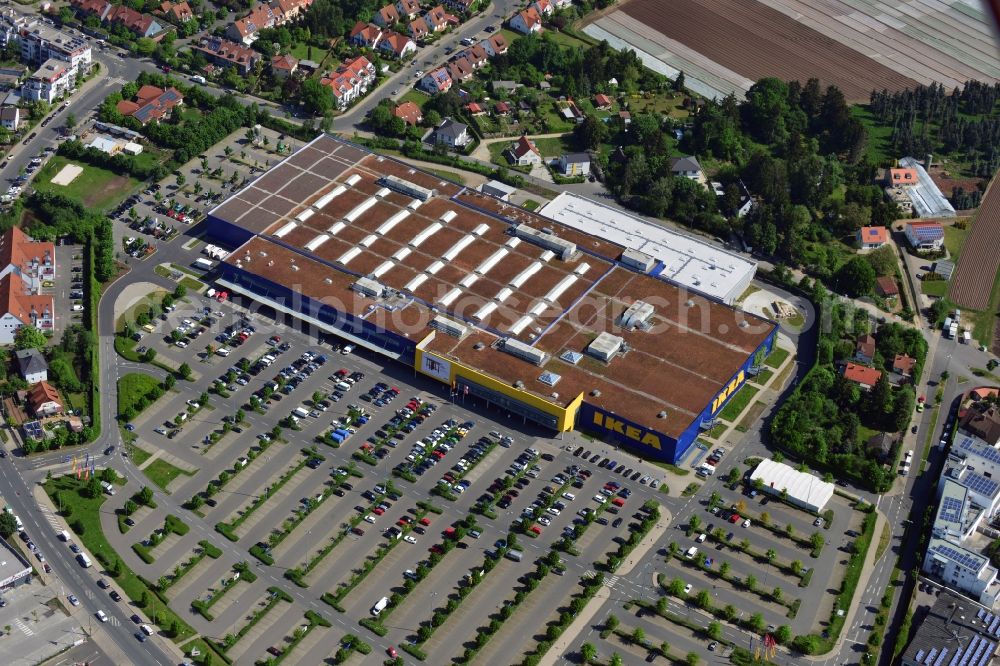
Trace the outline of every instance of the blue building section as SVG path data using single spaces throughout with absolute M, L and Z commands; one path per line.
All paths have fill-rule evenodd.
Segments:
M 205 221 L 205 226 L 210 236 L 217 240 L 221 244 L 234 248 L 239 247 L 257 235 L 251 231 L 215 216 L 210 213 Z
M 631 449 L 644 458 L 660 460 L 674 465 L 683 459 L 705 425 L 712 423 L 716 416 L 749 378 L 756 374 L 756 367 L 772 352 L 778 327 L 774 326 L 770 334 L 747 359 L 726 385 L 681 434 L 676 438 L 608 412 L 597 406 L 584 402 L 577 413 L 576 428 L 591 432 L 604 440 Z
M 288 309 L 305 317 L 313 319 L 343 334 L 348 338 L 355 338 L 412 366 L 415 361 L 415 342 L 351 314 L 342 312 L 326 304 L 272 282 L 258 275 L 252 274 L 224 262 L 219 264 L 219 278 L 242 288 L 260 298 L 263 303 L 277 303 Z

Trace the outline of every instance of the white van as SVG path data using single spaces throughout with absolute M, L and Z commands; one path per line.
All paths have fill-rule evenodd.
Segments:
M 692 545 L 685 553 L 686 559 L 692 559 L 696 556 L 698 552 L 698 548 Z
M 220 347 L 215 353 L 222 357 L 226 357 L 231 354 L 231 349 L 227 347 Z
M 385 596 L 378 600 L 371 610 L 371 614 L 377 617 L 388 606 L 389 598 Z
M 342 392 L 345 392 L 350 390 L 353 385 L 347 382 L 341 381 L 334 385 L 336 389 Z
M 292 413 L 296 416 L 300 418 L 304 418 L 308 416 L 309 412 L 304 406 L 299 406 L 294 409 Z
M 69 533 L 65 530 L 63 530 L 58 533 L 59 538 L 64 542 L 69 542 L 70 538 L 70 537 Z

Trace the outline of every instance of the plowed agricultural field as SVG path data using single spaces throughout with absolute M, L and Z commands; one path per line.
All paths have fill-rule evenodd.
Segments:
M 729 69 L 752 80 L 770 76 L 786 80 L 820 79 L 822 85 L 837 85 L 851 102 L 867 101 L 873 89 L 897 90 L 917 85 L 915 81 L 755 0 L 630 0 L 620 9 L 634 19 Z
M 950 298 L 962 307 L 982 311 L 989 307 L 990 295 L 1000 264 L 1000 187 L 996 176 L 987 190 L 976 215 L 972 229 L 964 245 L 950 289 Z

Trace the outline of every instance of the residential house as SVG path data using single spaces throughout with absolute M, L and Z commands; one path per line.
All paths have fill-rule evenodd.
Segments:
M 44 356 L 37 348 L 17 350 L 15 354 L 20 374 L 29 385 L 40 382 L 47 381 L 47 376 L 48 366 Z
M 907 240 L 913 249 L 919 252 L 924 252 L 939 251 L 943 248 L 944 240 L 944 234 L 943 227 L 939 222 L 925 221 L 916 221 L 905 224 L 904 233 Z
M 259 53 L 243 45 L 217 37 L 209 37 L 203 39 L 200 44 L 193 48 L 203 53 L 210 63 L 223 67 L 235 67 L 240 75 L 247 75 L 261 58 Z
M 491 83 L 494 92 L 499 91 L 510 93 L 515 92 L 519 86 L 514 80 L 496 80 Z
M 176 88 L 172 87 L 165 89 L 150 85 L 144 85 L 139 90 L 134 101 L 128 100 L 122 100 L 118 102 L 116 108 L 123 116 L 136 118 L 143 125 L 170 117 L 173 108 L 183 104 L 183 96 Z
M 386 30 L 383 34 L 378 46 L 378 50 L 389 55 L 397 59 L 402 59 L 415 53 L 417 48 L 416 44 L 413 40 L 406 36 L 393 30 Z
M 286 54 L 284 55 L 277 55 L 272 58 L 271 63 L 271 70 L 276 79 L 285 79 L 295 74 L 298 68 L 299 61 L 291 55 Z
M 421 108 L 413 102 L 408 101 L 398 104 L 393 110 L 393 115 L 402 119 L 409 125 L 415 126 L 422 122 L 423 118 Z
M 876 279 L 875 291 L 880 297 L 887 298 L 893 298 L 898 297 L 899 293 L 898 285 L 893 277 L 887 276 L 881 276 Z
M 15 226 L 0 235 L 0 277 L 15 272 L 29 290 L 35 293 L 40 292 L 43 282 L 54 280 L 56 269 L 54 244 L 50 241 L 36 241 L 24 233 L 20 228 Z
M 874 357 L 876 349 L 876 342 L 874 337 L 869 334 L 864 334 L 856 340 L 854 359 L 863 364 L 870 364 Z
M 960 416 L 959 425 L 961 431 L 980 438 L 993 447 L 1000 443 L 1000 410 L 996 405 L 983 403 L 985 404 L 971 406 Z
M 916 363 L 916 359 L 905 354 L 897 354 L 894 358 L 892 367 L 892 371 L 905 378 L 911 378 Z
M 8 91 L 16 87 L 20 87 L 23 77 L 27 75 L 28 70 L 22 66 L 10 66 L 6 67 L 0 66 L 0 90 L 4 91 Z
M 506 54 L 509 46 L 506 39 L 501 33 L 497 32 L 479 44 L 484 48 L 484 49 L 489 57 L 493 57 Z
M 450 118 L 445 118 L 435 130 L 434 135 L 434 142 L 438 144 L 442 144 L 452 148 L 460 148 L 469 144 L 472 139 L 468 131 L 468 126 L 462 123 L 455 121 Z
M 112 3 L 107 0 L 70 0 L 70 5 L 81 17 L 94 16 L 103 22 L 108 14 L 113 8 Z
M 862 250 L 870 250 L 879 248 L 888 243 L 889 238 L 887 229 L 883 226 L 865 226 L 858 230 L 857 239 Z
M 688 178 L 699 181 L 704 179 L 703 173 L 697 158 L 693 156 L 687 156 L 683 157 L 670 159 L 669 164 L 671 172 L 676 176 Z
M 623 111 L 619 111 L 618 116 L 623 126 L 628 126 L 631 122 L 631 116 L 630 112 L 626 110 L 621 110 Z
M 278 25 L 278 20 L 271 6 L 264 4 L 257 4 L 252 7 L 247 15 L 231 23 L 226 30 L 226 36 L 232 40 L 249 46 L 257 39 L 259 30 L 272 28 Z
M 897 440 L 897 435 L 884 432 L 881 432 L 869 438 L 866 442 L 866 451 L 880 461 L 887 461 L 891 452 L 893 447 Z
M 548 17 L 552 15 L 554 8 L 553 3 L 549 0 L 537 0 L 529 6 L 532 8 L 540 15 L 544 17 Z
M 471 102 L 464 106 L 468 114 L 472 116 L 478 116 L 485 115 L 486 111 L 483 105 L 477 102 Z
M 438 5 L 427 12 L 423 17 L 429 29 L 433 33 L 437 33 L 445 30 L 451 25 L 456 25 L 460 22 L 458 18 L 446 11 L 442 5 Z
M 408 24 L 408 30 L 411 38 L 418 41 L 422 40 L 430 34 L 430 28 L 423 17 L 419 17 Z
M 532 5 L 526 9 L 519 12 L 510 20 L 509 24 L 511 29 L 524 35 L 537 33 L 542 30 L 542 18 L 538 11 Z
M 21 97 L 27 101 L 43 101 L 50 104 L 62 96 L 70 93 L 76 80 L 74 71 L 66 62 L 50 58 L 23 83 Z
M 32 386 L 28 391 L 27 395 L 28 411 L 37 418 L 43 418 L 63 413 L 64 409 L 58 391 L 46 381 L 42 381 Z
M 186 0 L 176 3 L 166 0 L 159 6 L 159 12 L 163 15 L 179 23 L 183 24 L 190 20 L 194 19 L 193 11 Z
M 21 119 L 20 108 L 15 106 L 3 106 L 0 110 L 0 126 L 10 131 L 16 131 L 20 125 Z
M 596 109 L 606 111 L 611 109 L 613 105 L 613 100 L 608 95 L 602 94 L 598 94 L 594 96 L 593 103 Z
M 13 343 L 16 330 L 22 326 L 29 325 L 44 331 L 52 330 L 54 323 L 53 296 L 47 295 L 33 294 L 17 272 L 9 272 L 0 279 L 0 344 L 8 345 Z
M 391 27 L 400 21 L 400 15 L 395 5 L 390 4 L 380 8 L 373 18 L 373 22 L 382 27 L 387 28 Z
M 565 120 L 578 124 L 582 123 L 586 117 L 573 100 L 568 100 L 560 105 L 559 113 Z
M 108 12 L 105 19 L 108 23 L 121 25 L 125 27 L 139 38 L 151 37 L 163 31 L 163 27 L 151 15 L 142 13 L 124 5 L 118 5 Z
M 298 18 L 312 5 L 313 0 L 273 0 L 271 3 L 272 10 L 276 12 L 278 19 L 278 26 Z
M 573 0 L 550 0 L 551 4 L 556 10 L 565 8 L 571 6 Z
M 537 165 L 542 163 L 542 157 L 534 142 L 523 135 L 509 147 L 507 151 L 511 161 L 518 166 L 528 166 Z
M 378 26 L 372 23 L 366 23 L 359 21 L 355 25 L 349 35 L 349 40 L 351 44 L 360 47 L 375 48 L 379 43 L 383 36 L 382 29 Z
M 843 375 L 845 379 L 854 383 L 858 384 L 863 391 L 870 391 L 878 382 L 882 375 L 881 371 L 865 366 L 852 363 L 847 363 L 844 368 Z
M 561 155 L 558 159 L 557 165 L 560 172 L 566 176 L 589 176 L 591 161 L 588 153 L 571 153 Z
M 501 117 L 506 117 L 510 115 L 512 111 L 509 103 L 501 101 L 502 102 L 497 102 L 494 106 L 494 112 L 496 116 Z
M 376 79 L 376 71 L 374 65 L 366 58 L 362 56 L 348 61 L 339 67 L 334 74 L 321 79 L 321 84 L 328 86 L 333 90 L 336 106 L 341 109 L 345 108 L 351 103 L 365 94 L 370 86 Z
M 466 58 L 472 65 L 474 69 L 478 69 L 485 65 L 488 59 L 488 55 L 484 47 L 480 44 L 476 44 L 460 52 L 459 56 Z
M 399 16 L 411 20 L 420 14 L 421 8 L 419 0 L 397 0 L 395 7 Z
M 474 68 L 471 62 L 462 56 L 448 63 L 447 68 L 449 75 L 453 81 L 466 81 L 474 75 Z
M 426 74 L 419 83 L 419 87 L 427 93 L 432 94 L 447 92 L 451 87 L 453 82 L 445 68 L 438 68 Z

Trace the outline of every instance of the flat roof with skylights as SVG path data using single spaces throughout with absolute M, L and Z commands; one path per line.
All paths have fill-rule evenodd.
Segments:
M 566 408 L 587 393 L 585 401 L 678 439 L 734 377 L 741 377 L 750 357 L 773 339 L 774 324 L 626 267 L 617 261 L 626 248 L 606 238 L 594 237 L 400 162 L 322 135 L 208 214 L 209 233 L 240 240 L 219 268 L 221 285 L 265 302 L 305 296 L 309 302 L 296 306 L 314 313 L 324 308 L 348 315 L 355 330 L 384 331 L 414 348 L 461 363 L 517 391 Z

